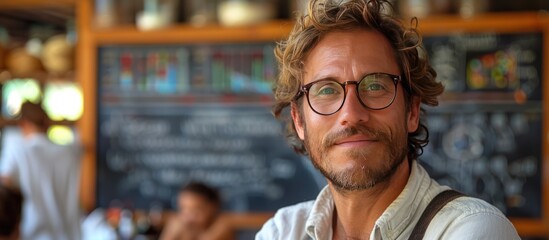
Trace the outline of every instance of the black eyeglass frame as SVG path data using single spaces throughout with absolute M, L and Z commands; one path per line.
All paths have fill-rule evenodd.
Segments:
M 310 108 L 317 114 L 326 116 L 331 115 L 337 113 L 341 109 L 344 104 L 346 100 L 347 90 L 346 86 L 350 84 L 356 84 L 355 90 L 359 101 L 362 106 L 368 109 L 373 110 L 381 110 L 387 108 L 392 105 L 396 97 L 398 90 L 398 82 L 402 80 L 401 76 L 380 72 L 376 72 L 374 73 L 370 73 L 363 76 L 361 80 L 357 81 L 346 81 L 342 83 L 334 80 L 329 80 L 323 79 L 311 82 L 305 85 L 302 85 L 293 100 L 296 101 L 305 94 Z M 360 96 L 358 88 L 359 84 L 370 75 L 382 75 L 389 76 L 393 81 L 395 89 L 393 97 L 389 103 L 385 106 L 380 108 L 373 108 L 366 105 L 359 96 Z M 321 113 L 314 109 L 311 104 L 309 98 L 309 91 L 312 86 L 316 83 L 323 81 L 331 81 L 338 84 L 343 88 L 344 92 L 344 96 L 343 100 L 340 105 L 336 110 L 331 113 L 325 114 L 326 113 Z

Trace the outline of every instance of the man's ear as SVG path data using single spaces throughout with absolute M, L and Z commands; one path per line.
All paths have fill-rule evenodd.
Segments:
M 304 126 L 301 120 L 302 118 L 298 115 L 300 114 L 298 108 L 297 104 L 294 102 L 292 102 L 291 105 L 291 114 L 295 129 L 297 133 L 299 138 L 302 140 L 304 140 Z
M 412 96 L 410 104 L 409 109 L 407 116 L 408 119 L 407 124 L 408 132 L 410 133 L 414 132 L 418 129 L 420 116 L 420 105 L 421 101 L 420 97 L 416 96 Z

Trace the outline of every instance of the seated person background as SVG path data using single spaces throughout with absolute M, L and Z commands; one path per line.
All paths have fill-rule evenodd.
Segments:
M 218 191 L 202 183 L 193 182 L 182 188 L 178 196 L 178 211 L 176 215 L 169 219 L 160 237 L 161 240 L 190 240 L 233 239 L 229 226 L 225 220 L 219 216 L 221 211 L 221 199 Z
M 19 230 L 22 212 L 22 206 L 23 198 L 21 193 L 18 189 L 7 186 L 3 184 L 0 184 L 0 240 L 14 240 L 19 239 L 20 231 Z

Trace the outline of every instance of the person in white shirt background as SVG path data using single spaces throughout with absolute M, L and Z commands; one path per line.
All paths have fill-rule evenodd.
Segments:
M 40 103 L 24 102 L 21 107 L 18 124 L 22 137 L 13 137 L 4 145 L 0 162 L 0 175 L 3 184 L 7 184 L 20 189 L 24 197 L 23 208 L 23 213 L 21 221 L 21 239 L 44 240 L 76 240 L 81 239 L 81 232 L 80 221 L 82 216 L 78 197 L 80 176 L 81 156 L 82 150 L 78 144 L 58 145 L 50 141 L 46 134 L 50 121 Z
M 310 0 L 308 14 L 298 19 L 288 38 L 278 43 L 276 55 L 279 62 L 280 74 L 274 89 L 275 103 L 273 110 L 275 117 L 286 123 L 289 142 L 297 152 L 309 156 L 314 165 L 327 179 L 328 183 L 315 200 L 280 209 L 258 232 L 255 239 L 411 239 L 420 235 L 411 234 L 425 210 L 435 214 L 420 237 L 424 239 L 520 239 L 514 227 L 498 209 L 482 200 L 465 196 L 452 199 L 438 211 L 427 207 L 434 197 L 450 188 L 433 181 L 416 160 L 428 142 L 428 130 L 422 118 L 425 111 L 421 105 L 438 106 L 438 97 L 444 90 L 427 58 L 420 55 L 421 39 L 415 28 L 404 27 L 397 18 L 391 15 L 387 1 L 377 0 Z

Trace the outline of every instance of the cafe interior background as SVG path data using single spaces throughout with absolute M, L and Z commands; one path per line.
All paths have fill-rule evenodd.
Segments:
M 20 0 L 0 2 L 0 93 L 2 146 L 16 134 L 15 118 L 23 101 L 41 102 L 55 124 L 48 130 L 49 139 L 60 144 L 80 144 L 84 147 L 80 196 L 83 212 L 83 226 L 90 229 L 103 224 L 117 230 L 128 224 L 134 228 L 132 234 L 139 234 L 173 213 L 178 188 L 190 181 L 202 181 L 218 188 L 223 195 L 223 208 L 238 239 L 249 239 L 278 208 L 314 198 L 325 182 L 307 159 L 296 155 L 284 142 L 282 125 L 273 119 L 269 111 L 272 101 L 271 84 L 278 74 L 273 52 L 276 41 L 283 39 L 291 30 L 296 14 L 305 11 L 306 0 Z M 544 80 L 549 77 L 543 69 L 549 69 L 549 2 L 542 0 L 515 1 L 509 0 L 393 0 L 394 10 L 407 25 L 411 16 L 417 17 L 425 51 L 446 88 L 439 107 L 428 109 L 426 118 L 432 139 L 420 160 L 434 178 L 467 194 L 482 198 L 496 206 L 509 217 L 524 239 L 546 239 L 549 235 L 549 162 L 547 101 L 549 93 Z

